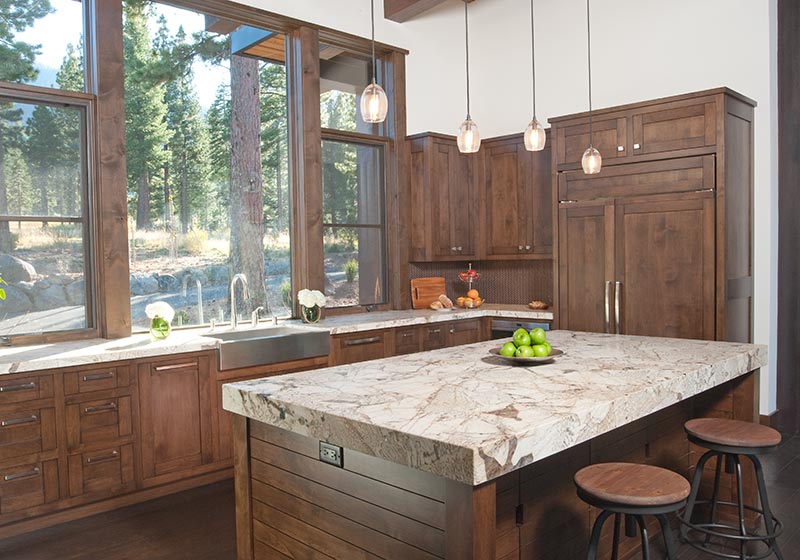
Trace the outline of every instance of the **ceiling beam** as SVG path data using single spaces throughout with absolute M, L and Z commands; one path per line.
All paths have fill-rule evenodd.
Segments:
M 401 23 L 409 20 L 445 2 L 447 0 L 384 0 L 384 18 Z M 475 0 L 465 0 L 472 3 Z

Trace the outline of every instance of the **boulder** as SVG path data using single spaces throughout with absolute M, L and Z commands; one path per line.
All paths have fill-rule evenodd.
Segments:
M 70 305 L 85 305 L 85 281 L 81 279 L 65 286 L 65 290 L 67 301 Z
M 37 289 L 33 294 L 33 304 L 36 310 L 49 310 L 59 308 L 68 305 L 65 291 L 63 286 L 54 284 L 44 289 Z
M 207 275 L 208 281 L 211 285 L 227 285 L 230 280 L 230 272 L 228 267 L 223 265 L 213 265 L 205 268 L 205 274 Z
M 59 273 L 55 273 L 47 276 L 46 279 L 51 283 L 49 284 L 66 285 L 72 283 L 74 279 L 73 277 L 67 274 Z
M 194 268 L 186 268 L 188 269 L 183 269 L 177 272 L 175 276 L 182 284 L 184 277 L 189 276 L 190 283 L 193 283 L 198 278 L 203 285 L 208 284 L 208 278 L 205 273 L 202 269 Z
M 10 313 L 21 313 L 31 311 L 33 307 L 32 301 L 26 292 L 14 285 L 3 285 L 2 287 L 6 293 L 6 300 L 0 300 L 0 316 Z
M 159 283 L 156 277 L 152 273 L 135 272 L 130 275 L 130 285 L 131 295 L 146 295 L 156 293 L 159 291 Z
M 33 282 L 27 282 L 23 281 L 15 284 L 16 287 L 21 289 L 22 290 L 26 293 L 31 294 L 35 289 L 35 283 Z
M 157 278 L 158 283 L 160 292 L 177 292 L 181 286 L 181 282 L 174 276 L 170 274 L 159 274 Z
M 31 281 L 36 275 L 36 269 L 29 263 L 11 255 L 5 254 L 0 254 L 0 275 L 7 283 L 15 283 L 23 281 Z

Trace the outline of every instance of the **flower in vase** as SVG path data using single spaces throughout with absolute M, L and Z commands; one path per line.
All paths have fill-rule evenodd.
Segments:
M 145 312 L 148 318 L 152 320 L 157 317 L 161 318 L 170 323 L 171 323 L 175 315 L 175 311 L 167 302 L 160 301 L 159 301 L 146 305 Z
M 303 307 L 310 308 L 316 306 L 321 307 L 325 307 L 326 299 L 323 293 L 318 290 L 313 290 L 303 289 L 298 292 L 298 301 Z

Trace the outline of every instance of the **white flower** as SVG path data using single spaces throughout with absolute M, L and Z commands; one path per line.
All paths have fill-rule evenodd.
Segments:
M 174 317 L 175 313 L 174 309 L 167 303 L 162 301 L 157 301 L 146 306 L 145 312 L 148 318 L 152 319 L 155 317 L 160 317 L 164 319 L 169 323 L 171 323 Z
M 305 307 L 309 308 L 315 306 L 324 307 L 326 303 L 326 297 L 318 290 L 313 290 L 303 289 L 298 292 L 298 302 Z

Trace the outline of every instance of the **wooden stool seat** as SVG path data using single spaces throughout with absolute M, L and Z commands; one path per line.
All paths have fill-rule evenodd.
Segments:
M 685 423 L 685 429 L 688 434 L 696 439 L 723 446 L 747 448 L 766 448 L 778 446 L 781 441 L 781 434 L 772 428 L 754 423 L 734 420 L 715 418 L 698 418 L 690 420 Z
M 663 506 L 685 501 L 690 494 L 690 486 L 687 480 L 679 474 L 656 466 L 628 463 L 602 463 L 585 467 L 575 474 L 575 484 L 587 497 L 595 499 L 599 503 L 613 504 L 623 506 Z

